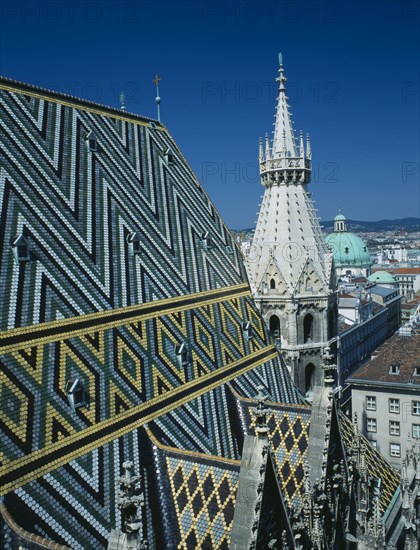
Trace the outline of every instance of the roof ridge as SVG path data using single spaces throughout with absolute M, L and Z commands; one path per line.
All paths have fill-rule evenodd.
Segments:
M 162 128 L 166 127 L 156 119 L 130 112 L 114 107 L 82 98 L 63 92 L 52 90 L 20 81 L 0 75 L 0 87 L 13 87 L 24 94 L 25 92 L 43 94 L 55 98 L 76 103 L 83 107 L 84 106 L 104 110 L 129 119 L 134 119 L 153 123 Z

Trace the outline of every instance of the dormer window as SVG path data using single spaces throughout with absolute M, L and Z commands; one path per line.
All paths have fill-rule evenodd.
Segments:
M 203 231 L 201 234 L 201 239 L 202 245 L 205 250 L 212 248 L 212 240 L 210 235 L 208 231 Z
M 345 254 L 348 254 L 349 252 L 349 248 L 347 247 L 346 246 L 344 250 Z
M 253 337 L 253 329 L 252 325 L 250 321 L 244 321 L 246 322 L 242 322 L 242 329 L 244 336 L 246 340 L 251 340 Z
M 28 242 L 23 235 L 21 235 L 15 239 L 12 244 L 12 248 L 16 263 L 18 263 L 30 261 L 31 256 L 30 250 Z
M 175 159 L 171 149 L 169 148 L 168 148 L 165 153 L 164 156 L 166 163 L 170 166 L 174 165 Z
M 394 375 L 399 375 L 400 373 L 400 364 L 398 363 L 396 364 L 394 364 L 390 365 L 389 374 Z
M 133 256 L 141 253 L 141 244 L 140 239 L 137 233 L 133 232 L 128 235 L 126 241 L 127 239 L 129 253 Z
M 413 376 L 420 376 L 420 366 L 417 366 L 415 367 L 414 368 Z
M 85 136 L 85 141 L 90 152 L 96 152 L 98 149 L 97 144 L 97 140 L 93 132 L 89 131 Z
M 225 249 L 227 254 L 231 256 L 235 253 L 234 252 L 232 246 L 228 245 L 226 245 Z
M 157 127 L 155 123 L 151 121 L 150 124 L 149 122 L 151 128 L 155 129 Z
M 174 349 L 175 354 L 179 367 L 183 368 L 187 366 L 189 362 L 189 355 L 187 347 L 185 343 L 184 342 L 180 344 L 175 344 Z
M 79 378 L 74 379 L 69 379 L 66 384 L 65 390 L 68 401 L 73 410 L 75 410 L 79 408 L 88 406 L 87 398 L 87 394 L 83 384 L 82 383 Z

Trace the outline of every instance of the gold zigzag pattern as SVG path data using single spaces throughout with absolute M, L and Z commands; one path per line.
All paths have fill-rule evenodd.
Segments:
M 137 323 L 142 321 L 209 305 L 229 299 L 232 295 L 235 297 L 250 296 L 250 291 L 247 283 L 188 295 L 184 295 L 111 310 L 107 310 L 61 320 L 52 321 L 5 331 L 0 334 L 0 354 L 8 353 L 65 339 L 80 337 L 102 330 L 117 328 L 132 323 Z
M 275 346 L 270 345 L 217 370 L 179 386 L 142 404 L 136 406 L 112 418 L 105 420 L 76 433 L 70 434 L 64 439 L 12 462 L 0 469 L 0 491 L 3 495 L 91 451 L 124 435 L 146 423 L 151 421 L 200 396 L 260 365 L 276 357 L 277 353 Z

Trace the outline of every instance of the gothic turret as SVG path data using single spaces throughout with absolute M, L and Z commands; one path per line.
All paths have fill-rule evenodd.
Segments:
M 259 153 L 261 182 L 265 190 L 252 245 L 247 257 L 248 274 L 254 296 L 277 343 L 282 348 L 287 364 L 291 368 L 295 382 L 303 391 L 310 391 L 316 383 L 322 383 L 322 348 L 329 344 L 334 349 L 334 339 L 336 332 L 336 298 L 334 292 L 333 262 L 331 253 L 326 246 L 314 205 L 307 188 L 311 178 L 311 147 L 308 134 L 305 147 L 302 131 L 296 143 L 286 92 L 286 81 L 281 54 L 278 81 L 278 97 L 273 140 L 271 144 L 267 136 L 264 149 L 261 140 Z

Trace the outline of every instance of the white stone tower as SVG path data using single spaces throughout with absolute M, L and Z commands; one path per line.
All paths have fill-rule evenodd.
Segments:
M 273 142 L 266 136 L 264 148 L 261 138 L 259 156 L 261 181 L 265 189 L 252 244 L 246 258 L 250 285 L 257 303 L 273 336 L 279 344 L 297 386 L 304 392 L 310 392 L 314 386 L 323 383 L 322 359 L 323 349 L 329 345 L 333 351 L 336 332 L 337 312 L 334 269 L 332 255 L 326 246 L 317 215 L 307 187 L 311 177 L 311 151 L 309 135 L 306 140 L 306 152 L 302 132 L 297 147 L 287 100 L 284 71 L 280 53 L 279 84 L 279 90 Z

